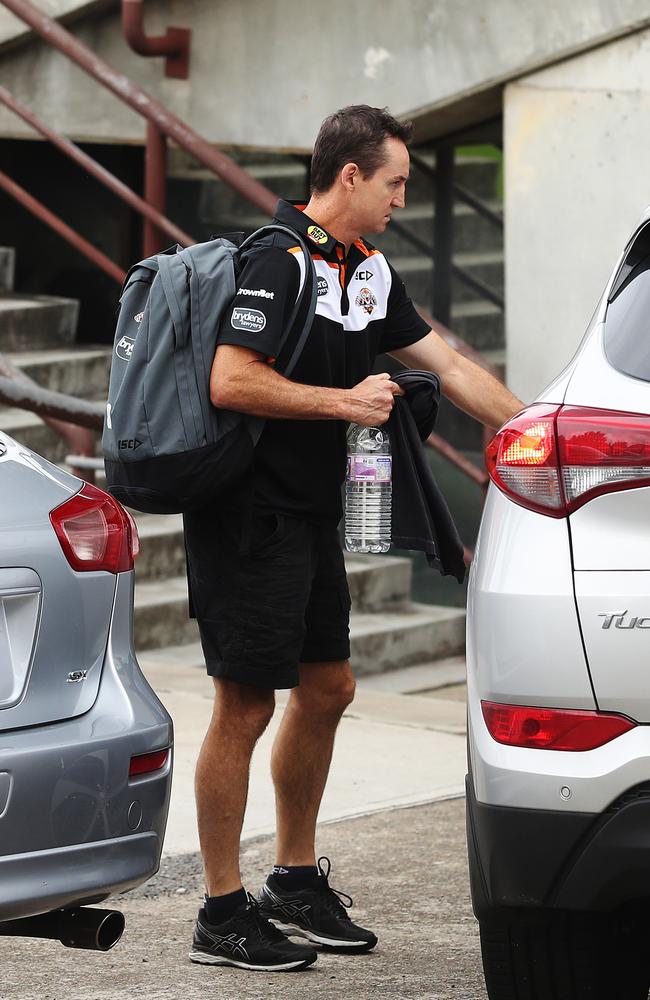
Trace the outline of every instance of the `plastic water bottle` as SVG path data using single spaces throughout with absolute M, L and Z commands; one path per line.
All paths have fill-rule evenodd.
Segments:
M 351 423 L 347 436 L 348 449 L 346 483 L 345 542 L 347 551 L 365 553 L 381 553 L 389 550 L 391 543 L 392 462 L 389 436 L 385 429 L 377 427 L 365 427 Z

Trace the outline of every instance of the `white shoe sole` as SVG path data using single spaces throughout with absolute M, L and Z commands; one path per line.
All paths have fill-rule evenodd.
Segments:
M 263 965 L 255 965 L 235 960 L 226 956 L 211 955 L 211 954 L 193 949 L 189 954 L 189 958 L 193 962 L 200 964 L 226 966 L 232 966 L 252 971 L 262 971 L 266 972 L 275 971 L 289 971 L 307 967 L 314 963 L 303 960 L 291 962 L 283 964 Z
M 365 949 L 366 950 L 371 950 L 367 942 L 344 940 L 318 935 L 312 931 L 297 925 L 284 923 L 272 917 L 268 919 L 281 931 L 288 936 L 299 936 L 305 938 L 313 943 L 325 946 L 355 950 Z

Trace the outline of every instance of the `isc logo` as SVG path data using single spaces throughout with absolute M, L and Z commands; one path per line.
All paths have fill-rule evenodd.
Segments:
M 359 270 L 355 275 L 355 280 L 365 281 L 369 281 L 373 276 L 373 272 L 366 270 Z
M 135 450 L 143 443 L 137 439 L 118 439 L 118 449 L 128 449 Z

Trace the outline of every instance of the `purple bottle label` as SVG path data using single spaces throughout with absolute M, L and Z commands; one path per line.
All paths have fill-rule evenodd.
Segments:
M 346 480 L 350 482 L 373 483 L 390 483 L 392 475 L 392 460 L 390 456 L 374 456 L 348 455 Z

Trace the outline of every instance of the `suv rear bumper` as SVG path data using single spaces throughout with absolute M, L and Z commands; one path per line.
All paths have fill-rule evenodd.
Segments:
M 476 801 L 472 779 L 467 776 L 467 833 L 472 900 L 476 916 L 480 918 L 501 907 L 545 907 L 575 910 L 610 910 L 631 900 L 650 898 L 650 788 L 622 796 L 603 813 L 597 814 L 493 806 Z

